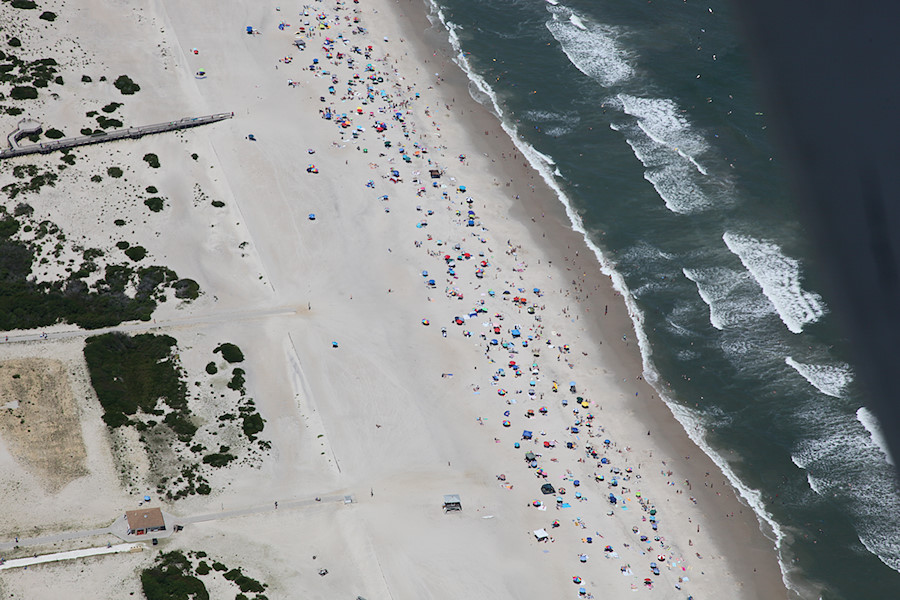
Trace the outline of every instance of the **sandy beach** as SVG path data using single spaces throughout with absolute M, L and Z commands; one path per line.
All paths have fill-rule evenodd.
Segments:
M 264 420 L 266 448 L 229 439 L 242 459 L 207 474 L 212 492 L 171 501 L 158 494 L 159 463 L 133 433 L 106 428 L 82 353 L 88 333 L 69 323 L 0 333 L 0 406 L 33 390 L 32 404 L 41 405 L 40 373 L 56 368 L 53 410 L 68 417 L 54 430 L 52 411 L 33 435 L 13 419 L 0 423 L 1 556 L 8 559 L 119 542 L 108 532 L 29 546 L 29 538 L 105 528 L 145 497 L 186 525 L 145 550 L 0 571 L 4 598 L 118 598 L 141 593 L 140 575 L 162 551 L 203 552 L 268 584 L 267 598 L 623 597 L 631 590 L 659 598 L 788 598 L 771 541 L 714 464 L 689 438 L 646 380 L 628 310 L 556 199 L 486 109 L 473 100 L 442 33 L 431 26 L 421 0 L 221 4 L 200 0 L 193 2 L 54 3 L 33 11 L 0 6 L 5 22 L 16 16 L 21 57 L 55 57 L 65 83 L 13 104 L 26 112 L 1 119 L 8 132 L 25 116 L 74 136 L 91 122 L 84 114 L 120 101 L 114 114 L 126 127 L 223 112 L 234 117 L 204 127 L 79 148 L 53 187 L 2 201 L 8 212 L 27 201 L 34 221 L 51 220 L 66 234 L 55 259 L 35 265 L 34 278 L 51 281 L 65 276 L 85 248 L 100 248 L 111 262 L 123 241 L 146 248 L 147 258 L 199 283 L 200 297 L 188 302 L 169 292 L 148 321 L 129 322 L 111 330 L 172 335 L 201 432 L 213 431 L 219 404 L 241 402 L 224 377 L 205 368 L 224 341 L 243 350 L 247 394 Z M 3 159 L 0 185 L 17 181 L 11 166 L 32 164 L 56 170 L 60 153 Z M 234 595 L 236 587 L 204 576 L 212 598 Z M 125 97 L 111 82 L 125 73 L 142 89 Z M 165 204 L 157 213 L 140 200 L 151 185 Z M 442 511 L 446 494 L 459 494 L 462 512 Z M 35 371 L 31 389 L 8 377 Z M 57 449 L 40 444 L 41 435 L 66 441 Z M 43 9 L 58 14 L 53 23 L 37 18 Z M 190 516 L 220 514 L 221 518 L 190 522 Z M 69 456 L 79 467 L 57 473 Z M 147 165 L 146 154 L 159 156 L 159 169 Z M 105 175 L 113 165 L 125 171 L 120 178 Z

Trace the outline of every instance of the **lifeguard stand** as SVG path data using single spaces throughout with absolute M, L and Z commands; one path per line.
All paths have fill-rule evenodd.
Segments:
M 455 494 L 451 494 L 449 495 L 444 495 L 443 500 L 443 510 L 445 513 L 453 511 L 462 511 L 462 507 L 461 502 L 459 495 Z

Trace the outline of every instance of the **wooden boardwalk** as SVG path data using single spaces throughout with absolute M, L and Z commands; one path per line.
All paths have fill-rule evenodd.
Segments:
M 0 151 L 0 159 L 4 159 L 23 155 L 41 153 L 45 154 L 51 152 L 91 144 L 101 143 L 128 138 L 135 139 L 147 135 L 194 127 L 232 118 L 234 113 L 230 112 L 198 117 L 190 117 L 168 122 L 134 127 L 107 132 L 95 133 L 91 135 L 60 139 L 22 146 L 16 145 Z

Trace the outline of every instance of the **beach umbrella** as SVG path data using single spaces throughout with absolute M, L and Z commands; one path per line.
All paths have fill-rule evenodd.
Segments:
M 504 396 L 508 393 L 507 392 L 506 390 L 501 388 L 501 389 L 498 390 L 498 395 L 503 396 Z
M 505 427 L 509 427 L 511 426 L 511 422 L 508 420 L 504 420 L 503 419 L 502 424 Z
M 573 582 L 576 584 L 580 584 L 582 582 L 582 578 L 581 578 L 578 576 L 574 576 L 573 578 Z
M 504 411 L 503 415 L 507 417 L 510 416 L 510 411 L 506 410 L 508 411 Z
M 430 325 L 430 321 L 427 319 L 423 319 L 422 322 L 422 324 L 426 326 Z

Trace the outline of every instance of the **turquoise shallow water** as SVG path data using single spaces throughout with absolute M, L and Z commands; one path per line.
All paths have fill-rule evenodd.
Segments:
M 590 239 L 611 262 L 645 318 L 641 333 L 669 402 L 689 433 L 719 462 L 775 540 L 788 583 L 809 598 L 900 598 L 900 503 L 895 476 L 880 443 L 878 423 L 864 407 L 846 344 L 817 281 L 815 257 L 805 237 L 804 221 L 790 195 L 740 39 L 725 2 L 654 2 L 631 0 L 433 0 L 433 18 L 444 24 L 472 81 L 473 95 L 497 113 L 524 145 L 537 151 L 531 157 L 582 221 Z

